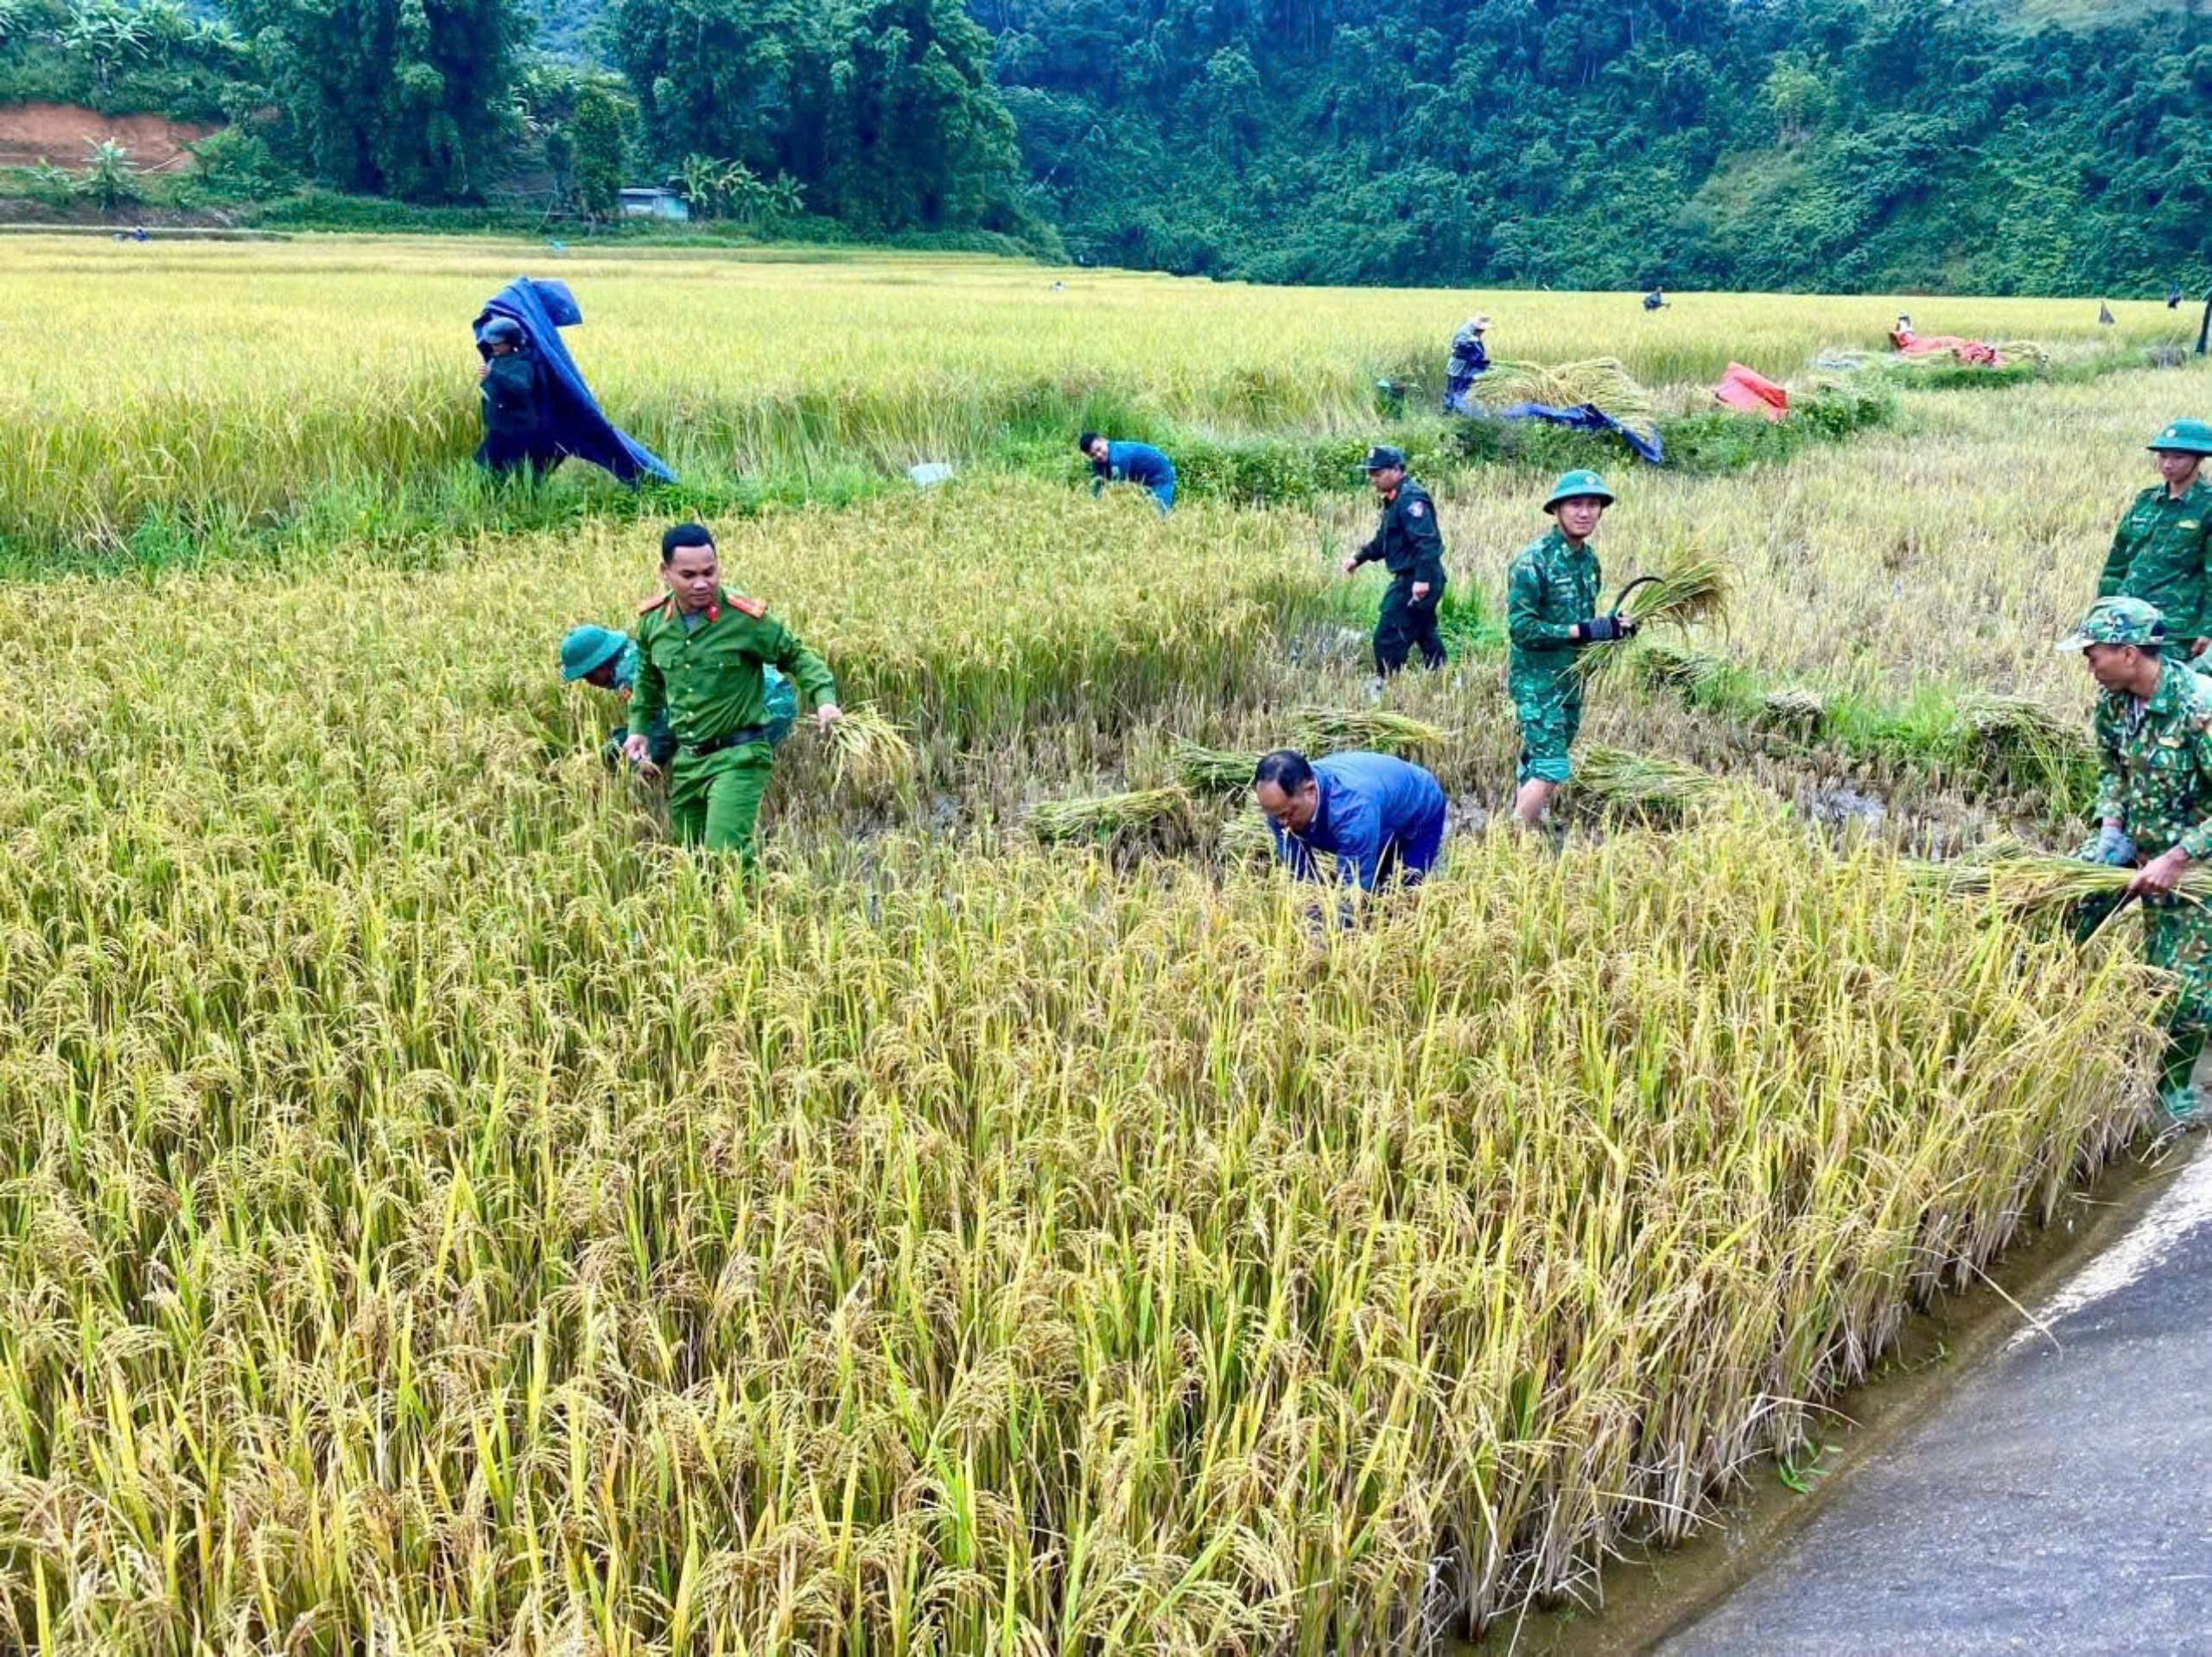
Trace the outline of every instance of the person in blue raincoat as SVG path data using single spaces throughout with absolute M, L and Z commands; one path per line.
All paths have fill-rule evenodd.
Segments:
M 1078 448 L 1091 460 L 1094 473 L 1093 492 L 1096 496 L 1109 482 L 1127 482 L 1147 489 L 1163 515 L 1173 508 L 1176 487 L 1176 473 L 1172 460 L 1161 450 L 1147 444 L 1131 441 L 1112 441 L 1098 433 L 1085 431 L 1078 436 Z
M 1319 881 L 1316 852 L 1334 856 L 1337 879 L 1372 893 L 1392 886 L 1418 886 L 1436 863 L 1443 846 L 1448 816 L 1446 797 L 1433 774 L 1407 761 L 1374 752 L 1350 752 L 1312 760 L 1294 750 L 1270 752 L 1256 764 L 1254 785 L 1255 801 L 1268 821 L 1279 860 L 1300 879 Z
M 537 398 L 524 447 L 511 464 L 550 465 L 569 455 L 606 469 L 623 482 L 675 481 L 675 473 L 658 457 L 612 423 L 601 408 L 562 339 L 561 330 L 581 324 L 581 310 L 565 283 L 519 277 L 488 301 L 474 324 L 480 355 L 485 359 L 487 405 L 486 448 L 490 449 L 489 390 L 496 372 L 521 385 L 522 369 L 499 366 L 508 357 L 522 357 L 529 366 L 531 396 Z M 512 449 L 511 445 L 494 454 L 479 454 L 487 466 Z M 513 349 L 498 350 L 503 340 Z

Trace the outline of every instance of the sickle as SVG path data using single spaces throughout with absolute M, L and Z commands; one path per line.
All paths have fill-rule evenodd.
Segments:
M 1643 585 L 1658 583 L 1662 578 L 1655 575 L 1645 575 L 1633 580 L 1622 588 L 1617 596 L 1610 613 L 1618 614 L 1623 613 L 1628 598 Z

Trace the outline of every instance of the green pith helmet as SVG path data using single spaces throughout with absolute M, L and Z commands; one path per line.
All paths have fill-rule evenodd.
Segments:
M 582 679 L 604 664 L 615 659 L 630 642 L 626 633 L 598 625 L 584 625 L 573 629 L 564 638 L 559 650 L 563 680 L 572 682 Z
M 1599 473 L 1588 470 L 1577 470 L 1565 473 L 1558 479 L 1549 496 L 1543 504 L 1543 511 L 1551 513 L 1562 501 L 1582 496 L 1592 496 L 1610 505 L 1616 498 Z
M 2073 653 L 2095 644 L 2145 646 L 2164 642 L 2167 629 L 2159 609 L 2141 599 L 2116 597 L 2101 600 L 2090 608 L 2073 634 L 2060 643 L 2059 650 Z
M 2196 419 L 2183 418 L 2170 422 L 2146 448 L 2156 452 L 2170 451 L 2212 457 L 2212 422 Z

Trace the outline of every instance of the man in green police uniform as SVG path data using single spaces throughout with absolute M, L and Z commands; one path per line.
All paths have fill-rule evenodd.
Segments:
M 2175 974 L 2180 986 L 2162 1065 L 2161 1100 L 2175 1123 L 2190 1123 L 2199 1115 L 2190 1077 L 2212 1024 L 2212 910 L 2176 896 L 2175 886 L 2186 867 L 2212 854 L 2212 683 L 2166 656 L 2166 629 L 2156 608 L 2136 598 L 2111 598 L 2098 601 L 2060 649 L 2081 651 L 2101 690 L 2094 721 L 2101 767 L 2097 835 L 2080 852 L 2084 860 L 2137 871 L 2125 894 L 2143 899 L 2146 923 L 2145 953 L 2151 963 Z
M 1614 496 L 1597 473 L 1575 470 L 1559 478 L 1543 508 L 1556 519 L 1552 531 L 1516 555 L 1508 572 L 1507 616 L 1510 644 L 1508 688 L 1515 705 L 1522 740 L 1513 816 L 1524 827 L 1539 823 L 1554 794 L 1572 775 L 1570 753 L 1582 716 L 1582 687 L 1573 663 L 1581 648 L 1632 637 L 1637 625 L 1623 616 L 1598 614 L 1601 567 L 1588 543 Z
M 661 570 L 668 592 L 641 606 L 638 628 L 639 662 L 625 753 L 648 777 L 658 771 L 650 755 L 649 733 L 664 708 L 677 746 L 668 797 L 671 823 L 681 842 L 737 851 L 748 864 L 753 857 L 757 818 L 773 764 L 765 670 L 772 664 L 789 675 L 817 705 L 817 719 L 824 730 L 842 717 L 832 675 L 823 660 L 767 614 L 766 604 L 724 590 L 712 535 L 698 524 L 671 528 L 663 537 Z
M 1376 533 L 1359 552 L 1344 561 L 1343 570 L 1350 575 L 1368 562 L 1382 561 L 1393 579 L 1384 596 L 1372 641 L 1376 675 L 1386 678 L 1402 670 L 1416 644 L 1427 669 L 1442 668 L 1447 658 L 1438 629 L 1438 610 L 1446 581 L 1443 545 L 1433 502 L 1422 486 L 1407 477 L 1406 455 L 1393 446 L 1376 446 L 1370 450 L 1364 465 L 1367 476 L 1384 504 Z
M 581 682 L 611 693 L 626 704 L 634 686 L 640 653 L 633 639 L 620 631 L 588 624 L 573 628 L 562 642 L 560 655 L 563 682 Z M 797 690 L 789 679 L 772 667 L 764 670 L 769 718 L 768 738 L 772 746 L 779 746 L 795 727 L 798 711 Z M 665 770 L 677 748 L 664 708 L 648 733 L 650 763 Z M 624 761 L 628 732 L 626 710 L 625 722 L 611 733 L 601 753 L 610 768 Z
M 2097 588 L 2099 598 L 2122 596 L 2143 600 L 2160 611 L 2174 649 L 2189 657 L 2203 655 L 2212 632 L 2212 488 L 2198 476 L 2204 457 L 2212 454 L 2212 422 L 2183 418 L 2170 422 L 2148 447 L 2157 456 L 2162 482 L 2141 492 L 2124 516 L 2115 533 Z

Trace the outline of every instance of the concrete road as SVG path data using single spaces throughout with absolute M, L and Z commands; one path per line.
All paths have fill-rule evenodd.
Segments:
M 2187 1165 L 2124 1237 L 2031 1311 L 2048 1334 L 2026 1327 L 1929 1416 L 1855 1474 L 1830 1504 L 1738 1591 L 1658 1649 L 1672 1657 L 2005 1652 L 2212 1654 L 2212 1156 L 2200 1142 Z

